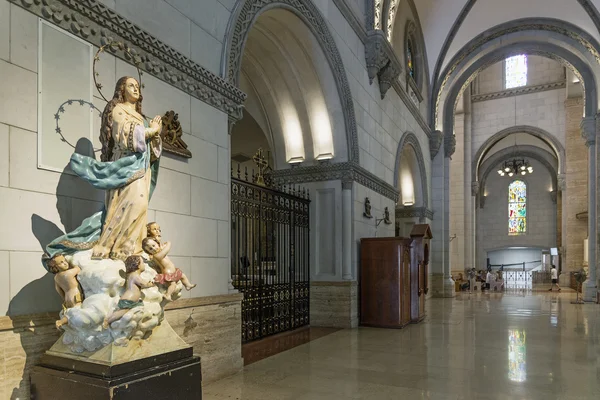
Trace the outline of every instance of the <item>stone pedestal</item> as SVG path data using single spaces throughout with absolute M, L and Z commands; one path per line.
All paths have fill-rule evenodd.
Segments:
M 65 344 L 62 336 L 43 356 L 40 362 L 31 372 L 31 397 L 37 400 L 46 400 L 65 398 L 93 400 L 107 399 L 114 400 L 124 400 L 145 398 L 160 399 L 201 399 L 201 375 L 200 358 L 193 355 L 193 348 L 185 343 L 171 327 L 165 319 L 147 338 L 129 341 L 126 346 L 120 346 L 112 342 L 100 349 L 92 352 L 75 353 Z
M 189 348 L 113 366 L 108 366 L 85 361 L 46 355 L 42 358 L 41 364 L 34 367 L 31 373 L 31 396 L 37 400 L 72 399 L 101 400 L 134 400 L 148 398 L 156 400 L 179 399 L 202 400 L 200 357 L 193 356 L 191 346 Z

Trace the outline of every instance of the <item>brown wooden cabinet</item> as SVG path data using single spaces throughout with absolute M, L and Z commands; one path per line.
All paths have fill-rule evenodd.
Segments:
M 378 327 L 401 328 L 411 322 L 411 239 L 392 237 L 384 238 L 361 238 L 360 291 L 360 321 L 361 325 Z
M 411 321 L 414 323 L 421 321 L 425 318 L 425 308 L 426 296 L 428 292 L 428 270 L 430 246 L 430 241 L 432 237 L 430 226 L 427 224 L 419 224 L 414 226 L 411 232 L 412 243 L 411 272 L 412 278 L 411 289 Z

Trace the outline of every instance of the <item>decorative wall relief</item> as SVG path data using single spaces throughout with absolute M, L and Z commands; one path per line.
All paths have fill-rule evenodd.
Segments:
M 390 218 L 390 215 L 388 207 L 385 207 L 384 214 L 384 223 L 389 225 L 389 224 L 393 223 L 392 222 Z
M 187 145 L 183 140 L 182 136 L 183 132 L 180 122 L 178 119 L 178 114 L 172 110 L 167 112 L 166 112 L 162 118 L 163 124 L 162 130 L 160 135 L 163 142 L 163 151 L 187 158 L 191 158 L 192 154 L 190 150 L 188 150 Z
M 368 197 L 365 198 L 365 199 L 363 216 L 370 219 L 373 218 L 371 211 L 372 205 L 371 207 L 370 201 Z

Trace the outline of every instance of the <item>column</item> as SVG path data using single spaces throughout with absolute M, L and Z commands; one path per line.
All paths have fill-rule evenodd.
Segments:
M 583 286 L 583 297 L 584 301 L 595 301 L 597 289 L 596 278 L 596 188 L 596 117 L 586 117 L 582 119 L 580 126 L 581 130 L 581 134 L 585 141 L 588 151 L 588 238 L 588 278 Z
M 566 275 L 561 277 L 561 282 L 568 283 L 570 273 L 578 271 L 582 268 L 584 260 L 584 241 L 589 232 L 588 224 L 585 220 L 575 218 L 576 214 L 589 210 L 590 201 L 588 194 L 589 190 L 589 163 L 587 159 L 590 151 L 585 144 L 588 140 L 582 141 L 582 134 L 587 136 L 586 132 L 595 131 L 592 119 L 587 118 L 582 121 L 582 114 L 584 103 L 582 97 L 565 99 L 565 110 L 566 114 L 565 127 L 565 144 L 566 158 L 565 162 L 566 182 L 566 190 L 563 194 L 563 199 L 566 204 L 566 226 L 562 226 L 566 231 L 566 240 L 563 244 L 563 253 L 561 258 L 562 272 Z
M 475 233 L 474 229 L 475 211 L 474 207 L 475 203 L 475 198 L 472 192 L 472 185 L 471 181 L 472 171 L 472 114 L 468 107 L 465 112 L 464 135 L 464 189 L 464 254 L 464 267 L 468 269 L 472 268 L 476 265 L 474 256 L 475 242 Z
M 352 280 L 353 277 L 352 272 L 352 181 L 342 181 L 342 258 L 342 278 L 345 280 Z
M 557 189 L 560 195 L 561 205 L 560 203 L 561 211 L 561 232 L 560 251 L 562 263 L 561 272 L 559 276 L 559 285 L 567 287 L 570 285 L 570 277 L 566 267 L 566 256 L 567 230 L 567 223 L 568 207 L 566 187 L 566 174 L 559 172 L 557 180 Z
M 443 151 L 438 151 L 433 160 L 432 171 L 432 203 L 434 215 L 432 223 L 432 232 L 433 236 L 431 258 L 431 288 L 433 297 L 455 297 L 454 284 L 451 277 L 449 258 L 449 180 L 450 157 L 454 152 L 456 142 L 454 135 L 443 135 Z

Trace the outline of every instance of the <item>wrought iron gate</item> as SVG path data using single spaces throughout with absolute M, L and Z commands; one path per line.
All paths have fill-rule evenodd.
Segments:
M 244 343 L 309 324 L 309 196 L 307 191 L 294 188 L 271 188 L 241 180 L 238 168 L 238 178 L 232 177 L 231 184 L 232 246 L 231 269 L 233 286 L 245 295 L 242 304 L 242 342 Z

